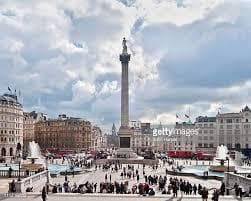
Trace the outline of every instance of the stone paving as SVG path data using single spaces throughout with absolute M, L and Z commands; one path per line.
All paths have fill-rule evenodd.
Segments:
M 94 170 L 96 169 L 92 168 L 89 173 L 85 173 L 80 175 L 75 175 L 74 177 L 70 176 L 68 176 L 68 181 L 69 179 L 71 185 L 75 183 L 75 181 L 77 185 L 79 184 L 86 183 L 84 182 L 88 181 L 91 183 L 98 183 L 98 191 L 99 189 L 99 183 L 105 181 L 105 174 L 107 174 L 109 182 L 109 178 L 110 174 L 111 174 L 111 181 L 114 182 L 114 181 L 121 182 L 129 181 L 129 188 L 131 188 L 134 184 L 138 184 L 136 178 L 126 179 L 121 178 L 120 174 L 123 170 L 124 169 L 119 169 L 117 173 L 115 171 L 111 173 L 111 171 L 111 170 L 104 171 L 101 169 Z M 189 182 L 193 184 L 202 184 L 200 185 L 205 186 L 208 188 L 220 188 L 221 182 L 217 180 L 205 180 L 199 179 L 192 177 L 176 176 L 175 177 L 184 179 Z M 165 174 L 165 170 L 166 168 L 170 169 L 171 167 L 166 164 L 164 167 L 162 163 L 159 163 L 162 165 L 157 170 L 153 170 L 152 167 L 147 166 L 145 167 L 145 171 L 146 175 L 160 175 L 164 176 Z M 140 178 L 139 183 L 141 182 L 145 182 L 145 180 L 143 174 L 143 165 L 134 165 L 134 170 L 138 169 L 139 171 Z M 61 177 L 51 179 L 51 183 L 54 184 L 59 184 L 57 183 L 63 184 L 64 180 L 64 176 L 59 176 Z M 200 164 L 204 163 L 205 165 L 209 163 L 208 161 L 199 161 L 198 164 Z M 152 186 L 155 190 L 156 194 L 161 192 L 158 192 L 157 186 Z M 185 161 L 179 160 L 178 162 L 180 165 L 184 163 L 185 163 Z M 168 175 L 167 174 L 167 178 L 173 177 L 175 176 Z M 192 161 L 192 165 L 193 164 L 197 163 L 194 161 Z M 123 167 L 127 167 L 127 165 L 123 165 Z
M 80 195 L 71 194 L 63 195 L 55 194 L 53 195 L 49 195 L 47 198 L 48 201 L 69 201 L 67 200 L 76 201 L 84 200 L 93 201 L 100 201 L 102 198 L 102 201 L 202 201 L 201 197 L 197 196 L 190 196 L 182 197 L 178 196 L 178 198 L 174 198 L 171 196 L 147 196 L 147 197 L 136 195 L 116 195 L 98 194 L 86 195 L 88 194 Z M 5 200 L 8 201 L 18 201 L 16 200 L 23 201 L 37 201 L 42 200 L 40 195 L 35 195 L 33 196 L 27 196 L 6 198 Z M 220 197 L 219 201 L 229 201 L 240 200 L 240 199 L 235 198 L 232 196 L 227 196 L 223 197 Z M 242 200 L 245 201 L 250 201 L 251 199 L 249 198 L 243 198 Z M 212 200 L 210 196 L 208 200 Z
M 48 200 L 54 201 L 61 200 L 69 200 L 76 201 L 85 199 L 89 201 L 94 201 L 102 199 L 104 201 L 127 200 L 125 201 L 138 200 L 145 200 L 176 201 L 181 201 L 201 200 L 200 196 L 188 196 L 181 198 L 179 194 L 177 198 L 172 199 L 171 195 L 161 195 L 161 192 L 158 191 L 157 186 L 150 186 L 155 189 L 156 195 L 152 197 L 145 197 L 137 195 L 133 195 L 99 194 L 93 194 L 89 195 L 85 194 L 84 195 L 76 194 L 50 194 Z M 81 184 L 87 181 L 95 183 L 98 182 L 98 187 L 97 192 L 99 189 L 99 183 L 105 181 L 105 173 L 108 177 L 108 182 L 110 174 L 112 175 L 112 181 L 122 182 L 129 181 L 129 188 L 131 188 L 133 184 L 138 184 L 136 179 L 125 179 L 121 178 L 120 174 L 124 169 L 119 169 L 118 173 L 114 172 L 111 173 L 110 169 L 105 171 L 101 169 L 90 168 L 88 172 L 78 175 L 72 176 L 68 175 L 68 180 L 70 181 L 70 185 L 72 185 L 76 182 L 77 184 Z M 220 188 L 221 182 L 216 180 L 207 180 L 199 179 L 192 177 L 176 176 L 186 180 L 193 184 L 200 184 L 209 188 Z M 164 176 L 166 168 L 170 169 L 171 167 L 166 164 L 164 167 L 162 163 L 159 163 L 162 165 L 156 170 L 154 170 L 150 167 L 146 166 L 145 169 L 146 175 L 160 175 Z M 6 200 L 10 201 L 21 200 L 41 200 L 40 194 L 35 195 L 37 196 L 27 197 L 24 195 L 20 197 L 7 198 Z M 134 165 L 134 170 L 139 169 L 140 181 L 138 182 L 144 182 L 143 171 L 143 165 Z M 63 184 L 64 180 L 64 176 L 60 176 L 57 178 L 51 178 L 50 184 Z M 220 198 L 220 201 L 229 200 L 238 200 L 232 196 L 228 197 L 226 196 Z M 201 165 L 203 164 L 208 165 L 209 161 L 199 162 L 192 161 L 193 166 L 196 164 Z M 175 161 L 179 163 L 179 166 L 187 162 L 183 160 Z M 3 185 L 8 182 L 7 179 L 1 180 L 0 181 Z M 212 191 L 209 191 L 210 197 L 208 200 L 211 200 Z M 251 201 L 250 197 L 242 200 L 247 200 Z M 167 178 L 173 177 L 175 176 L 167 175 Z M 125 167 L 128 165 L 122 165 Z M 1 190 L 1 184 L 0 187 Z

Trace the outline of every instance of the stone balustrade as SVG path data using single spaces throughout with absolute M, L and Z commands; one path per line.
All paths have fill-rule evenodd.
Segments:
M 50 171 L 46 170 L 45 171 L 35 174 L 29 177 L 25 178 L 20 181 L 16 181 L 15 184 L 16 189 L 16 193 L 24 193 L 28 187 L 33 187 L 33 191 L 34 190 L 38 191 L 41 190 L 44 185 L 45 185 L 47 181 L 47 177 L 49 177 L 49 172 Z M 10 183 L 9 184 L 10 186 Z
M 236 182 L 239 186 L 242 186 L 245 191 L 245 192 L 249 192 L 249 191 L 251 187 L 251 178 L 249 178 L 248 179 L 247 174 L 237 174 L 229 172 L 225 172 L 224 181 L 224 182 L 226 186 L 226 188 L 233 189 L 233 188 Z M 233 194 L 233 191 L 232 192 Z

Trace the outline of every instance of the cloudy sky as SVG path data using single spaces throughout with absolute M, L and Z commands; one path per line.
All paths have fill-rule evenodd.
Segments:
M 184 116 L 189 110 L 192 119 L 199 115 L 215 115 L 219 107 L 223 107 L 222 112 L 237 112 L 246 105 L 251 105 L 251 1 L 221 0 L 76 0 L 72 1 L 62 0 L 45 0 L 41 1 L 29 0 L 6 0 L 0 2 L 0 94 L 6 93 L 8 85 L 13 89 L 21 90 L 21 98 L 25 111 L 30 111 L 34 110 L 46 113 L 52 118 L 63 112 L 70 116 L 84 117 L 105 128 L 109 128 L 113 122 L 119 125 L 120 111 L 120 76 L 121 68 L 119 60 L 119 55 L 122 50 L 122 38 L 127 37 L 129 50 L 132 55 L 130 65 L 130 120 L 136 120 L 149 121 L 155 123 L 175 123 L 176 112 L 184 121 Z

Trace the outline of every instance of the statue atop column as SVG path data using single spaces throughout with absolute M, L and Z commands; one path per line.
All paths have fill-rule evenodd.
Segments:
M 121 53 L 126 54 L 127 54 L 127 47 L 126 43 L 127 41 L 124 37 L 123 39 L 123 43 L 122 41 L 123 48 L 123 52 Z

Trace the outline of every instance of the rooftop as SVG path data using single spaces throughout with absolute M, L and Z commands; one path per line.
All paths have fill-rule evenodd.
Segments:
M 0 97 L 0 103 L 5 104 L 9 104 L 16 105 L 21 107 L 22 106 L 21 103 L 18 102 L 18 99 L 16 94 L 6 94 L 8 93 L 4 94 L 1 96 Z

